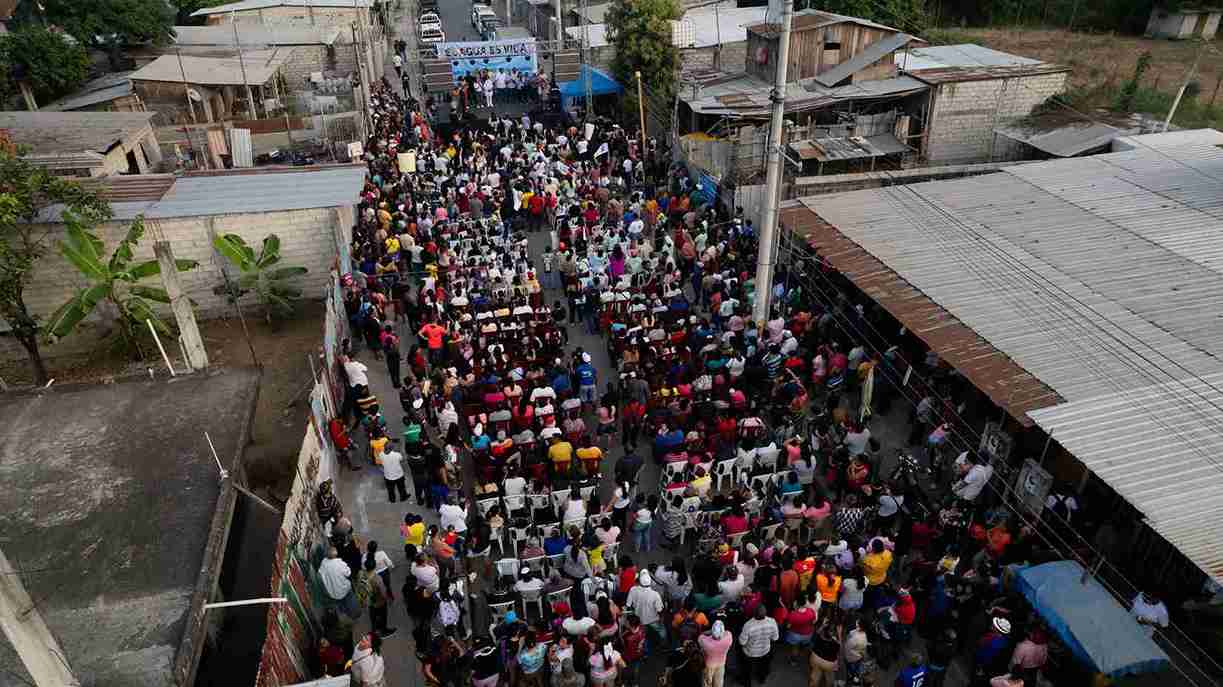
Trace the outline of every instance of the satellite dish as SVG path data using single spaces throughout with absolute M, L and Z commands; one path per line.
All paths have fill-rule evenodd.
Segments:
M 188 88 L 187 93 L 188 97 L 193 101 L 198 102 L 203 102 L 203 97 L 199 92 L 192 88 Z

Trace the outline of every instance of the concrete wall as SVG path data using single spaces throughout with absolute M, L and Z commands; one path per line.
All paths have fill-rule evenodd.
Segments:
M 924 152 L 930 164 L 959 164 L 991 161 L 991 150 L 997 160 L 998 154 L 1014 148 L 999 149 L 993 129 L 1030 114 L 1033 108 L 1064 89 L 1068 74 L 1064 72 L 1015 78 L 940 84 L 936 88 Z
M 197 260 L 200 266 L 181 275 L 185 293 L 198 305 L 197 312 L 205 317 L 225 314 L 230 308 L 224 298 L 213 293 L 213 288 L 223 283 L 221 268 L 229 263 L 213 250 L 208 232 L 210 225 L 217 234 L 235 233 L 243 237 L 249 244 L 258 247 L 266 235 L 274 232 L 281 239 L 282 264 L 307 267 L 309 272 L 296 283 L 304 288 L 306 297 L 319 299 L 336 255 L 336 207 L 269 213 L 223 215 L 159 220 L 161 230 L 172 245 L 176 258 Z M 27 304 L 32 313 L 45 317 L 69 299 L 78 288 L 86 285 L 84 278 L 57 252 L 52 251 L 36 265 L 25 293 Z M 98 227 L 98 235 L 104 242 L 107 256 L 127 231 L 128 223 L 112 222 Z M 136 260 L 153 259 L 153 232 L 146 226 L 146 233 L 136 250 Z M 53 225 L 50 239 L 52 243 L 62 237 L 63 226 Z M 247 295 L 252 305 L 258 302 L 253 295 Z M 157 285 L 157 277 L 148 282 Z
M 302 26 L 348 26 L 354 21 L 369 23 L 369 13 L 367 8 L 329 7 L 325 8 L 293 7 L 274 7 L 261 9 L 211 15 L 207 19 L 207 25 L 228 24 L 233 16 L 240 23 L 275 24 L 284 24 Z
M 730 43 L 726 43 L 721 46 L 720 70 L 732 74 L 743 73 L 745 66 L 747 47 L 747 40 Z M 681 60 L 682 68 L 688 70 L 713 70 L 717 49 L 714 45 L 709 47 L 693 48 L 681 50 Z

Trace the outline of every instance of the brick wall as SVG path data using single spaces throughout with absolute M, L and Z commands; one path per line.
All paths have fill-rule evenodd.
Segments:
M 1067 73 L 1056 73 L 1015 78 L 943 84 L 937 87 L 925 150 L 928 161 L 933 164 L 957 164 L 989 161 L 993 145 L 994 160 L 1011 159 L 1022 150 L 996 142 L 992 129 L 1030 114 L 1033 108 L 1064 90 Z
M 294 46 L 289 60 L 283 65 L 282 70 L 290 91 L 302 90 L 309 82 L 311 72 L 323 72 L 333 70 L 333 61 L 330 56 L 328 46 L 321 45 L 306 45 Z
M 197 312 L 204 317 L 226 314 L 230 309 L 224 298 L 213 293 L 214 288 L 223 283 L 221 267 L 229 264 L 212 249 L 208 231 L 210 224 L 217 234 L 236 233 L 257 248 L 267 234 L 274 233 L 281 239 L 282 264 L 307 267 L 309 272 L 299 280 L 307 298 L 321 299 L 337 252 L 335 224 L 337 207 L 272 213 L 241 214 L 159 220 L 161 230 L 172 245 L 176 258 L 197 260 L 200 266 L 182 275 L 184 291 L 197 305 Z M 33 270 L 31 281 L 25 292 L 27 304 L 32 313 L 46 317 L 71 297 L 85 282 L 76 270 L 55 251 L 51 251 Z M 106 255 L 112 250 L 127 230 L 127 223 L 113 222 L 98 227 L 97 233 L 105 244 Z M 150 226 L 136 250 L 136 260 L 153 259 L 153 231 Z M 61 236 L 62 227 L 52 226 L 51 244 Z M 245 297 L 253 307 L 258 301 L 250 294 Z M 148 281 L 151 285 L 159 282 L 155 276 Z
M 733 74 L 744 72 L 747 47 L 747 41 L 722 44 L 721 51 L 721 71 Z M 716 47 L 693 48 L 681 50 L 681 63 L 684 70 L 713 70 L 714 66 Z

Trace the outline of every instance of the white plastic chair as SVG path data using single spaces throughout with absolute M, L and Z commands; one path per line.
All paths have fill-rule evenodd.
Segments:
M 522 602 L 523 614 L 524 618 L 527 616 L 528 604 L 535 604 L 538 609 L 540 618 L 544 618 L 544 598 L 543 589 L 529 590 L 525 589 L 520 592 L 520 597 Z
M 683 479 L 683 476 L 687 468 L 687 463 L 683 462 L 673 462 L 663 464 L 663 482 L 664 486 Z
M 476 502 L 478 511 L 481 517 L 486 517 L 489 511 L 493 506 L 497 505 L 500 499 L 496 497 L 491 498 L 481 499 Z
M 724 481 L 729 477 L 733 486 L 733 475 L 737 459 L 732 458 L 720 461 L 714 464 L 712 475 L 715 481 L 715 490 L 719 492 L 723 490 Z
M 499 577 L 510 576 L 517 582 L 520 566 L 520 561 L 516 558 L 502 558 L 495 562 L 496 571 Z
M 513 495 L 509 496 L 506 496 L 502 499 L 507 516 L 515 512 L 526 508 L 526 497 L 523 495 Z

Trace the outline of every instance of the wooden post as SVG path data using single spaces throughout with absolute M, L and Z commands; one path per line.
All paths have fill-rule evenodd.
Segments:
M 29 595 L 21 579 L 21 571 L 15 569 L 0 550 L 0 627 L 36 685 L 73 685 L 80 684 L 75 677 L 56 638 L 44 621 L 41 612 Z
M 28 111 L 38 111 L 38 106 L 34 96 L 32 90 L 27 82 L 23 80 L 18 82 L 18 85 L 22 96 Z
M 1217 78 L 1215 87 L 1212 93 L 1209 103 L 1210 106 L 1213 106 L 1217 95 L 1220 89 L 1220 85 L 1223 84 L 1223 76 Z

